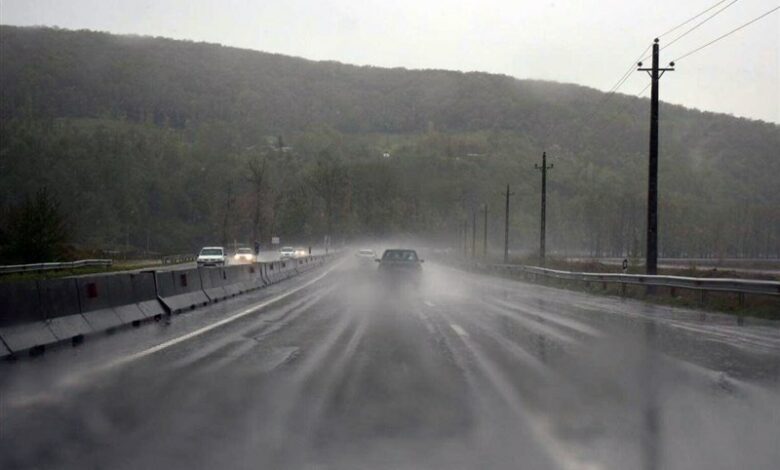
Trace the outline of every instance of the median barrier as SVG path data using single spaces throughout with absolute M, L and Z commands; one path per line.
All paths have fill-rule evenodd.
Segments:
M 263 262 L 259 263 L 261 279 L 266 287 L 272 283 L 269 277 L 268 272 L 268 267 L 269 263 Z
M 132 274 L 130 276 L 134 301 L 138 307 L 147 318 L 157 318 L 164 314 L 165 310 L 157 297 L 157 292 L 155 284 L 154 271 L 143 271 L 143 272 Z
M 288 279 L 296 274 L 295 269 L 295 264 L 296 264 L 294 259 L 288 259 L 280 262 L 281 268 L 280 272 L 282 273 L 282 280 Z
M 135 322 L 139 322 L 146 319 L 147 315 L 143 312 L 136 302 L 133 284 L 133 280 L 134 274 L 115 274 L 106 276 L 109 281 L 109 301 L 110 305 L 123 324 L 131 324 Z
M 244 292 L 245 288 L 242 284 L 243 281 L 240 266 L 232 266 L 224 268 L 226 276 L 225 290 L 232 296 L 238 295 Z
M 125 273 L 77 278 L 78 290 L 81 314 L 95 331 L 109 330 L 124 324 L 130 324 L 161 315 L 164 311 L 156 296 L 153 275 L 150 271 L 135 274 Z
M 157 293 L 159 299 L 171 313 L 178 313 L 209 304 L 210 300 L 203 291 L 201 282 L 200 275 L 197 269 L 155 272 L 156 283 L 158 292 Z
M 282 280 L 290 279 L 295 273 L 295 260 L 289 259 L 284 261 L 280 261 L 280 271 Z
M 0 337 L 8 352 L 12 353 L 39 346 L 55 343 L 58 339 L 51 330 L 46 322 L 40 304 L 37 282 L 33 281 L 17 282 L 0 284 Z
M 121 282 L 114 282 L 114 278 L 122 275 L 113 275 L 111 276 L 94 276 L 77 278 L 78 294 L 78 298 L 81 306 L 80 310 L 82 315 L 94 331 L 105 331 L 120 326 L 123 322 L 113 307 L 110 297 L 110 285 L 117 290 L 119 296 Z M 126 303 L 131 302 L 131 291 L 128 284 Z
M 63 278 L 38 281 L 38 287 L 41 309 L 50 329 L 59 340 L 74 340 L 94 331 L 93 328 L 81 314 L 77 278 Z
M 275 284 L 281 280 L 280 266 L 278 261 L 274 261 L 266 263 L 267 271 L 267 276 L 271 284 Z
M 231 296 L 227 292 L 224 286 L 226 282 L 226 275 L 223 268 L 215 267 L 205 267 L 201 268 L 197 268 L 200 274 L 203 291 L 212 302 L 216 302 Z
M 247 266 L 249 279 L 247 282 L 251 286 L 250 290 L 254 290 L 259 289 L 265 287 L 265 283 L 262 277 L 262 268 L 260 264 L 255 263 Z
M 257 288 L 253 281 L 253 275 L 252 270 L 254 269 L 251 265 L 245 264 L 236 267 L 238 283 L 243 293 L 252 291 Z
M 159 316 L 167 312 L 176 313 L 196 308 L 225 297 L 261 288 L 272 283 L 276 283 L 324 263 L 329 256 L 318 256 L 292 260 L 283 260 L 222 268 L 207 268 L 167 271 L 149 271 L 82 277 L 6 283 L 0 284 L 0 356 L 17 353 L 24 350 L 40 348 L 69 339 L 75 342 L 84 335 Z

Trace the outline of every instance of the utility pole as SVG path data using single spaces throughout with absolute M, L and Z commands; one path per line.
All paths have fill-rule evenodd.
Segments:
M 487 260 L 488 230 L 488 205 L 484 204 L 484 220 L 483 243 L 483 257 Z
M 659 100 L 659 80 L 666 71 L 674 71 L 674 62 L 669 63 L 670 68 L 659 68 L 659 40 L 655 38 L 652 48 L 652 68 L 642 68 L 642 62 L 638 62 L 638 71 L 647 71 L 651 78 L 651 104 L 649 150 L 648 196 L 647 207 L 646 263 L 646 275 L 657 275 L 658 245 L 657 246 L 658 225 L 658 140 Z
M 509 184 L 507 184 L 505 195 L 506 200 L 505 209 L 505 221 L 504 260 L 504 264 L 508 263 L 508 246 L 509 224 L 509 198 L 515 193 L 511 193 L 510 190 Z
M 464 219 L 463 232 L 463 239 L 464 257 L 468 257 L 468 219 L 466 219 L 465 221 Z
M 541 265 L 544 265 L 545 261 L 546 241 L 546 176 L 547 170 L 553 168 L 553 164 L 547 165 L 546 162 L 546 152 L 543 152 L 542 165 L 540 166 L 536 164 L 534 165 L 535 169 L 540 170 L 542 176 L 541 199 L 541 214 L 540 237 L 540 252 L 539 256 Z
M 477 228 L 476 221 L 476 210 L 472 210 L 472 229 L 471 250 L 472 258 L 476 258 L 476 232 Z

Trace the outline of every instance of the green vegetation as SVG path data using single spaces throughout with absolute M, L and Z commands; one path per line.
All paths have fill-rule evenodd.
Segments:
M 61 211 L 59 202 L 52 197 L 46 187 L 42 187 L 33 197 L 26 197 L 16 206 L 11 207 L 6 217 L 6 223 L 0 233 L 0 244 L 3 248 L 2 257 L 13 262 L 36 262 L 55 261 L 62 258 L 65 253 L 65 245 L 68 236 L 64 217 Z
M 512 203 L 512 241 L 517 248 L 537 246 L 539 174 L 532 169 L 544 149 L 555 164 L 548 181 L 548 251 L 605 255 L 639 255 L 643 243 L 648 115 L 648 100 L 619 95 L 597 107 L 604 94 L 584 87 L 479 73 L 374 68 L 313 61 L 208 44 L 91 32 L 1 26 L 0 37 L 0 206 L 4 215 L 42 187 L 49 188 L 66 214 L 72 244 L 91 249 L 147 248 L 157 252 L 189 252 L 205 244 L 260 241 L 266 245 L 273 234 L 293 243 L 315 243 L 328 233 L 338 240 L 367 235 L 416 234 L 456 241 L 466 215 L 485 202 L 491 207 L 490 235 L 496 246 L 503 235 L 501 190 L 508 182 L 516 193 Z M 662 105 L 660 183 L 661 256 L 780 256 L 779 126 L 772 124 Z

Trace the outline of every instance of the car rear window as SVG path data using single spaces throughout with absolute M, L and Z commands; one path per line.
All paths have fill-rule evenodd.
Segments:
M 418 260 L 416 252 L 413 250 L 386 250 L 383 255 L 383 260 L 392 261 L 416 261 Z

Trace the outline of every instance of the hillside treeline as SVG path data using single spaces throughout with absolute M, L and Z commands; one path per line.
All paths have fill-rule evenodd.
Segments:
M 533 250 L 538 240 L 539 173 L 533 167 L 545 149 L 555 166 L 548 176 L 548 251 L 573 254 L 639 255 L 644 245 L 648 100 L 619 95 L 603 100 L 604 94 L 584 87 L 477 73 L 373 68 L 312 61 L 207 44 L 79 31 L 1 26 L 0 39 L 0 217 L 7 219 L 24 200 L 44 187 L 58 199 L 72 244 L 88 248 L 187 251 L 208 243 L 266 243 L 273 234 L 295 243 L 318 243 L 328 233 L 336 239 L 405 234 L 444 237 L 456 244 L 465 220 L 487 203 L 491 244 L 499 246 L 503 232 L 503 188 L 513 186 L 511 238 L 516 248 Z M 772 124 L 663 105 L 661 126 L 660 211 L 662 256 L 780 256 L 779 126 Z M 0 224 L 0 244 L 9 240 L 7 224 Z

